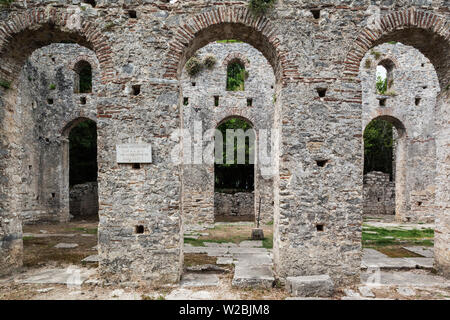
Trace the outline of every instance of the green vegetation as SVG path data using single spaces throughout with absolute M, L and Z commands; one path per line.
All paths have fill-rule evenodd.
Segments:
M 202 61 L 201 58 L 196 55 L 195 55 L 188 60 L 185 65 L 186 72 L 192 77 L 196 75 L 200 72 L 205 68 L 209 70 L 212 70 L 216 64 L 216 59 L 213 55 L 209 54 Z
M 378 93 L 381 94 L 385 94 L 387 90 L 388 86 L 387 78 L 383 78 L 380 76 L 378 76 L 376 82 L 376 88 Z
M 365 64 L 365 68 L 367 69 L 371 68 L 372 64 L 372 63 L 371 59 L 367 58 L 369 59 L 366 59 Z
M 10 89 L 11 85 L 11 82 L 1 79 L 0 80 L 0 86 L 4 88 L 5 89 Z
M 375 119 L 369 123 L 364 131 L 364 174 L 373 171 L 380 171 L 385 173 L 389 173 L 392 178 L 393 140 L 393 125 L 385 120 Z
M 235 61 L 237 62 L 232 62 L 228 65 L 227 70 L 227 83 L 226 90 L 231 91 L 244 91 L 244 85 L 245 81 L 248 77 L 248 73 L 245 69 L 244 65 L 243 65 L 239 62 Z
M 70 146 L 70 185 L 80 184 L 87 182 L 97 181 L 97 133 L 96 122 L 89 120 L 80 123 L 72 129 L 69 136 Z
M 373 50 L 372 49 L 371 53 L 375 58 L 377 61 L 381 56 L 382 54 L 380 52 Z
M 227 39 L 225 40 L 221 40 L 215 41 L 218 43 L 242 43 L 242 41 L 233 39 Z
M 221 124 L 217 129 L 221 132 L 223 137 L 222 164 L 218 163 L 215 164 L 215 190 L 231 189 L 237 192 L 254 191 L 254 167 L 253 163 L 250 163 L 250 153 L 254 151 L 255 144 L 253 142 L 250 146 L 250 139 L 246 139 L 245 144 L 245 164 L 237 164 L 238 147 L 237 138 L 234 142 L 234 160 L 232 164 L 227 164 L 225 148 L 227 143 L 226 138 L 226 131 L 230 129 L 235 130 L 242 129 L 244 133 L 248 130 L 252 129 L 252 127 L 249 123 L 242 119 L 236 118 L 232 118 Z
M 216 64 L 216 58 L 212 55 L 208 55 L 204 58 L 203 63 L 203 64 L 207 69 L 212 70 Z
M 365 226 L 363 228 L 362 239 L 363 247 L 367 247 L 388 246 L 397 245 L 401 244 L 402 246 L 407 245 L 412 245 L 433 246 L 434 229 L 420 229 L 407 230 L 396 228 L 391 229 Z
M 254 15 L 258 16 L 266 14 L 274 5 L 276 1 L 277 0 L 250 0 L 248 8 Z
M 56 89 L 56 85 L 54 84 L 50 84 L 49 86 L 49 90 L 55 90 Z
M 110 22 L 108 23 L 103 27 L 103 31 L 108 32 L 106 31 L 110 31 L 117 25 L 114 22 Z
M 0 7 L 8 7 L 16 0 L 0 0 Z
M 197 57 L 199 56 L 192 56 L 186 63 L 185 68 L 187 72 L 190 76 L 194 76 L 197 74 L 202 70 L 203 66 L 201 60 Z

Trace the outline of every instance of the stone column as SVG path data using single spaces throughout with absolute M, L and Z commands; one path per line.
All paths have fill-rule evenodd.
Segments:
M 435 268 L 445 276 L 450 277 L 450 125 L 450 112 L 449 93 L 448 92 L 442 92 L 439 98 L 437 108 L 437 126 L 438 132 L 436 136 L 437 170 L 436 214 L 435 223 L 435 243 L 434 247 L 435 255 Z

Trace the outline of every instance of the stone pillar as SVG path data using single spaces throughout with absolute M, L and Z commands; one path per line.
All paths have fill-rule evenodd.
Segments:
M 450 113 L 449 92 L 442 92 L 438 100 L 437 125 L 438 132 L 436 136 L 437 164 L 437 184 L 436 201 L 435 236 L 434 253 L 435 251 L 435 268 L 441 273 L 450 278 L 450 125 Z

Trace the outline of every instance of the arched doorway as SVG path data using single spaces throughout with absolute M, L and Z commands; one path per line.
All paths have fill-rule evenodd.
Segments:
M 0 159 L 0 168 L 8 167 L 8 170 L 0 170 L 0 176 L 4 182 L 0 191 L 1 203 L 1 210 L 4 214 L 1 221 L 0 236 L 8 241 L 0 248 L 0 274 L 7 274 L 23 264 L 22 218 L 26 213 L 23 209 L 30 199 L 28 189 L 24 196 L 23 185 L 17 181 L 19 171 L 25 176 L 21 180 L 27 179 L 28 172 L 36 170 L 35 162 L 40 162 L 39 157 L 31 158 L 26 149 L 21 147 L 30 143 L 29 137 L 35 127 L 26 124 L 26 119 L 31 113 L 16 118 L 13 113 L 1 113 L 0 118 L 0 134 L 3 145 L 1 146 L 5 156 Z M 105 44 L 106 40 L 100 33 L 95 45 L 88 39 L 91 32 L 99 29 L 92 25 L 75 32 L 73 27 L 65 28 L 74 21 L 67 18 L 65 10 L 54 10 L 50 13 L 42 11 L 38 8 L 19 13 L 14 21 L 14 27 L 8 29 L 8 39 L 2 42 L 2 65 L 9 67 L 0 69 L 0 78 L 9 85 L 2 87 L 1 106 L 12 111 L 18 100 L 28 101 L 20 96 L 19 85 L 19 78 L 20 72 L 25 62 L 36 49 L 44 47 L 52 43 L 77 43 L 96 52 L 99 42 Z M 38 194 L 32 198 L 35 203 L 39 201 L 44 202 L 59 212 L 66 212 L 66 209 L 59 206 L 64 195 L 58 195 L 56 191 L 45 189 L 42 195 Z M 50 148 L 57 148 L 57 139 L 43 135 L 38 135 L 36 144 L 46 145 Z M 100 66 L 110 63 L 111 59 L 108 53 L 99 53 Z M 55 92 L 59 88 L 53 83 L 47 83 L 46 92 Z M 50 96 L 44 103 L 51 105 L 56 101 Z M 29 100 L 30 111 L 35 107 L 35 102 Z M 62 165 L 49 170 L 62 170 Z M 60 215 L 64 221 L 68 217 L 68 206 L 67 215 Z M 22 166 L 27 166 L 27 172 L 23 170 Z M 12 20 L 4 22 L 9 24 Z M 37 128 L 41 123 L 36 123 Z M 34 41 L 39 37 L 40 41 Z M 22 22 L 16 24 L 17 20 Z M 103 73 L 106 68 L 102 68 Z
M 215 145 L 214 188 L 215 196 L 214 213 L 216 222 L 226 222 L 253 221 L 258 218 L 255 214 L 255 203 L 259 200 L 255 192 L 256 188 L 255 171 L 255 145 L 256 135 L 249 121 L 241 118 L 231 117 L 222 121 L 217 127 L 217 131 L 215 139 Z
M 406 193 L 406 153 L 407 141 L 406 130 L 402 123 L 397 119 L 390 116 L 380 116 L 369 122 L 365 128 L 363 133 L 364 141 L 364 173 L 366 180 L 377 180 L 375 181 L 366 181 L 364 185 L 364 194 L 363 213 L 369 215 L 394 214 L 401 218 L 405 213 L 405 205 L 408 197 Z

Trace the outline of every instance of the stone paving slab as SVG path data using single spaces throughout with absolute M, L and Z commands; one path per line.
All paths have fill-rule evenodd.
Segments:
M 210 292 L 206 291 L 193 291 L 188 289 L 182 288 L 181 289 L 177 289 L 173 291 L 164 298 L 167 300 L 209 300 L 213 299 L 212 295 Z
M 414 261 L 410 261 L 405 258 L 379 258 L 377 259 L 363 259 L 362 263 L 362 267 L 363 269 L 377 267 L 381 269 L 414 269 L 416 268 L 416 264 Z
M 243 266 L 241 267 L 256 265 L 256 266 L 267 265 L 272 265 L 273 263 L 272 259 L 268 253 L 264 253 L 266 254 L 250 254 L 252 255 L 245 254 L 233 255 L 233 257 L 237 258 L 237 261 L 235 261 L 235 265 L 238 266 Z
M 97 272 L 94 269 L 78 268 L 73 268 L 61 269 L 50 269 L 36 273 L 24 279 L 19 281 L 20 283 L 33 284 L 64 284 L 81 285 L 85 281 L 91 276 Z
M 23 237 L 43 238 L 54 237 L 75 237 L 75 234 L 41 234 L 29 233 L 25 233 L 24 232 Z
M 93 255 L 89 256 L 82 260 L 82 262 L 87 263 L 94 263 L 99 262 L 99 255 Z
M 79 245 L 75 243 L 58 243 L 58 244 L 54 246 L 54 248 L 63 249 L 72 249 L 78 247 Z
M 240 242 L 239 246 L 242 247 L 253 247 L 251 248 L 262 247 L 263 245 L 262 240 L 246 240 L 248 241 L 244 241 Z
M 197 287 L 214 286 L 218 286 L 219 282 L 219 279 L 217 275 L 212 273 L 187 273 L 182 276 L 181 284 L 180 282 L 181 287 Z
M 429 287 L 450 288 L 450 280 L 444 278 L 440 276 L 427 273 L 419 273 L 412 271 L 380 271 L 379 278 L 379 285 L 400 286 L 414 287 L 415 288 Z M 373 277 L 373 274 L 369 274 L 361 273 L 361 281 L 366 282 L 368 277 Z M 370 284 L 373 286 L 374 284 Z
M 370 248 L 364 248 L 363 251 L 363 260 L 368 259 L 384 258 L 388 258 L 388 256 L 374 249 Z
M 219 257 L 216 262 L 216 264 L 221 265 L 226 265 L 233 264 L 233 260 L 234 261 L 232 257 Z
M 272 269 L 270 266 L 239 266 L 239 265 L 235 267 L 235 273 L 232 282 L 232 286 L 237 287 L 244 288 L 248 287 L 255 288 L 255 287 L 262 288 L 272 288 L 274 280 Z
M 434 256 L 434 251 L 432 247 L 418 246 L 412 246 L 408 247 L 402 247 L 407 250 L 423 256 L 427 258 L 433 258 Z

